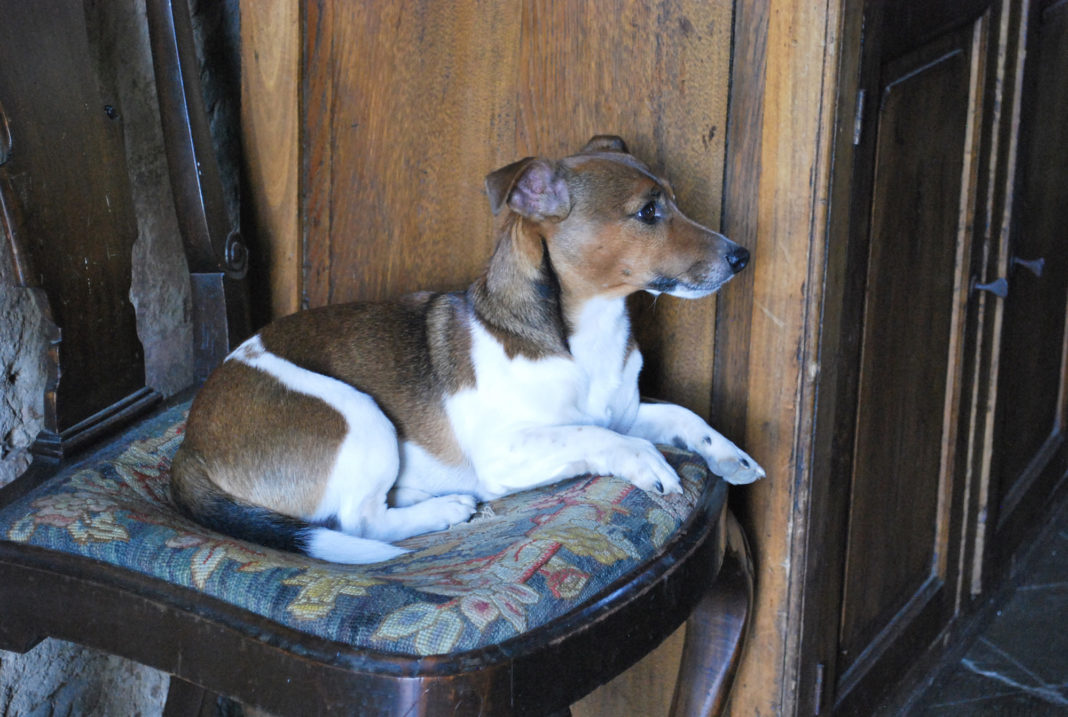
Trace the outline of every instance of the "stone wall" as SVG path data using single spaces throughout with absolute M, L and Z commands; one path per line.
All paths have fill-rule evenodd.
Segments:
M 17 288 L 14 281 L 13 271 L 8 254 L 0 250 L 0 389 L 0 486 L 7 484 L 27 468 L 30 462 L 29 447 L 42 426 L 45 383 L 46 320 L 42 308 L 43 294 L 39 291 Z
M 146 352 L 146 384 L 169 396 L 192 381 L 192 338 L 188 276 L 171 195 L 159 121 L 143 0 L 86 0 L 85 7 L 101 90 L 121 115 L 139 233 L 134 249 L 133 274 L 130 296 L 137 313 L 138 333 Z M 168 686 L 168 675 L 128 661 L 55 640 L 47 640 L 23 656 L 0 651 L 0 715 L 76 714 L 81 715 L 160 715 Z M 47 315 L 42 292 L 16 287 L 9 255 L 0 252 L 0 486 L 9 483 L 30 465 L 28 449 L 42 424 Z M 238 160 L 239 34 L 237 0 L 191 2 L 207 105 L 221 150 L 220 158 L 232 221 L 238 223 Z

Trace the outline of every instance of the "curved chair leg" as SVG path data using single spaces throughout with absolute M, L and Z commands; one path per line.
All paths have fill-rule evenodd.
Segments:
M 717 577 L 687 622 L 683 652 L 671 710 L 673 717 L 719 715 L 723 711 L 740 658 L 752 611 L 754 572 L 746 536 L 729 510 L 726 515 L 726 547 L 723 564 Z
M 245 717 L 254 717 L 267 714 L 241 707 L 237 702 L 175 676 L 171 675 L 168 693 L 162 717 L 227 717 L 227 715 L 245 715 Z

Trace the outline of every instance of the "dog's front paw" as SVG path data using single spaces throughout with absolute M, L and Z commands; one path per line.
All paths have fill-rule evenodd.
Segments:
M 452 494 L 426 499 L 420 505 L 429 510 L 440 520 L 440 524 L 432 529 L 443 530 L 455 524 L 467 521 L 475 513 L 477 501 L 474 496 L 466 494 Z
M 751 483 L 766 476 L 764 469 L 754 460 L 732 442 L 718 434 L 707 436 L 698 448 L 712 472 L 720 476 L 727 482 L 734 485 Z
M 683 490 L 678 475 L 655 446 L 647 441 L 632 438 L 626 447 L 614 455 L 615 466 L 611 473 L 628 480 L 636 486 L 646 491 L 661 494 L 681 494 Z

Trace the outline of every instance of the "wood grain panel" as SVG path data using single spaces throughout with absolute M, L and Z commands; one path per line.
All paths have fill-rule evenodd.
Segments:
M 756 566 L 757 606 L 730 704 L 730 713 L 737 716 L 794 714 L 797 709 L 797 642 L 801 605 L 800 583 L 806 566 L 803 553 L 810 474 L 811 429 L 823 286 L 826 208 L 834 134 L 826 130 L 833 122 L 839 53 L 840 3 L 797 0 L 738 3 L 728 166 L 728 194 L 723 225 L 755 250 L 752 263 L 751 288 L 723 296 L 725 307 L 717 322 L 716 417 L 728 417 L 732 437 L 741 440 L 768 472 L 768 478 L 731 497 L 752 541 Z
M 863 673 L 891 642 L 917 626 L 928 606 L 946 620 L 953 610 L 952 588 L 944 590 L 948 566 L 959 547 L 950 545 L 950 504 L 958 481 L 956 452 L 960 407 L 964 315 L 969 291 L 973 215 L 976 207 L 977 171 L 972 158 L 979 156 L 978 116 L 982 102 L 982 58 L 987 24 L 983 21 L 938 39 L 885 67 L 879 103 L 864 321 L 862 338 L 853 471 L 842 604 L 839 669 L 862 662 L 852 676 L 845 670 L 844 681 Z
M 242 46 L 253 50 L 242 55 L 241 126 L 244 148 L 246 199 L 243 223 L 247 223 L 244 233 L 254 257 L 251 268 L 256 296 L 257 323 L 295 312 L 300 306 L 302 284 L 299 204 L 298 197 L 299 165 L 299 101 L 301 42 L 299 0 L 240 0 Z
M 413 3 L 306 2 L 303 75 L 304 289 L 307 305 L 387 297 L 418 289 L 464 287 L 480 272 L 492 248 L 491 217 L 481 183 L 487 172 L 532 153 L 556 158 L 576 151 L 595 133 L 620 133 L 638 156 L 670 175 L 684 212 L 715 228 L 720 218 L 731 22 L 730 3 L 617 1 L 602 3 L 439 3 L 428 1 Z M 637 328 L 648 358 L 642 389 L 707 414 L 713 366 L 715 300 L 692 302 L 664 298 L 637 304 Z M 612 705 L 626 705 L 633 713 L 662 714 L 671 701 L 681 642 L 675 639 L 576 709 L 578 714 L 595 714 Z
M 602 717 L 606 715 L 646 715 L 653 717 L 669 714 L 673 693 L 676 673 L 682 653 L 685 628 L 681 627 L 657 648 L 619 677 L 591 693 L 571 707 L 572 717 Z
M 488 172 L 526 155 L 558 157 L 575 152 L 595 133 L 619 133 L 638 156 L 669 175 L 686 214 L 715 228 L 720 220 L 732 9 L 730 2 L 616 0 L 602 3 L 505 2 L 413 3 L 305 2 L 302 151 L 304 234 L 304 296 L 307 305 L 389 297 L 417 289 L 463 288 L 480 272 L 492 248 L 491 217 L 481 183 Z M 667 298 L 636 303 L 636 326 L 648 360 L 642 387 L 649 394 L 679 402 L 708 415 L 713 365 L 715 300 L 688 302 Z M 670 703 L 681 646 L 676 638 L 575 710 L 590 715 L 616 704 L 635 714 L 662 714 Z
M 44 289 L 56 325 L 63 332 L 53 359 L 58 384 L 46 395 L 45 430 L 58 435 L 144 388 L 143 350 L 136 332 L 134 309 L 129 299 L 132 270 L 131 250 L 138 234 L 127 171 L 121 107 L 116 97 L 103 95 L 94 48 L 90 45 L 86 11 L 80 3 L 52 2 L 25 3 L 7 0 L 0 5 L 0 99 L 9 127 L 12 151 L 1 171 L 13 194 L 3 200 L 17 206 L 20 224 L 13 229 L 22 254 L 32 258 L 33 275 L 22 277 L 29 285 Z
M 309 62 L 306 68 L 307 150 L 313 161 L 307 167 L 308 212 L 306 233 L 308 303 L 312 306 L 361 299 L 379 299 L 418 289 L 463 287 L 472 279 L 490 252 L 490 213 L 481 189 L 484 175 L 515 157 L 513 131 L 500 128 L 498 94 L 517 56 L 505 49 L 515 44 L 520 22 L 501 8 L 495 13 L 464 3 L 346 3 L 322 3 L 309 23 Z
M 881 107 L 859 406 L 843 634 L 844 642 L 853 648 L 859 635 L 875 618 L 896 612 L 931 574 L 938 521 L 941 469 L 940 465 L 958 234 L 956 207 L 945 199 L 959 197 L 968 96 L 966 56 L 955 51 L 887 86 Z M 932 107 L 930 112 L 916 113 L 919 106 Z M 870 565 L 882 565 L 873 575 Z
M 517 158 L 533 154 L 557 157 L 576 151 L 594 133 L 622 134 L 636 154 L 669 174 L 685 211 L 700 222 L 717 227 L 720 214 L 731 9 L 728 3 L 672 2 L 668 3 L 620 1 L 600 4 L 515 3 L 308 3 L 305 15 L 305 292 L 308 305 L 387 297 L 418 289 L 452 289 L 466 286 L 481 270 L 491 250 L 491 218 L 481 185 L 485 174 Z M 644 389 L 708 414 L 712 367 L 714 300 L 687 302 L 667 298 L 643 309 L 639 333 L 651 350 Z

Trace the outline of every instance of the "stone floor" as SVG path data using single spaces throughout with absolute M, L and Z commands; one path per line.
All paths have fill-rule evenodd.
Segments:
M 1019 583 L 967 648 L 962 658 L 944 666 L 940 674 L 905 714 L 927 717 L 983 717 L 989 715 L 1031 717 L 1068 716 L 1068 507 L 1063 507 L 1054 518 L 1053 529 L 1046 532 L 1029 557 L 1029 563 Z

